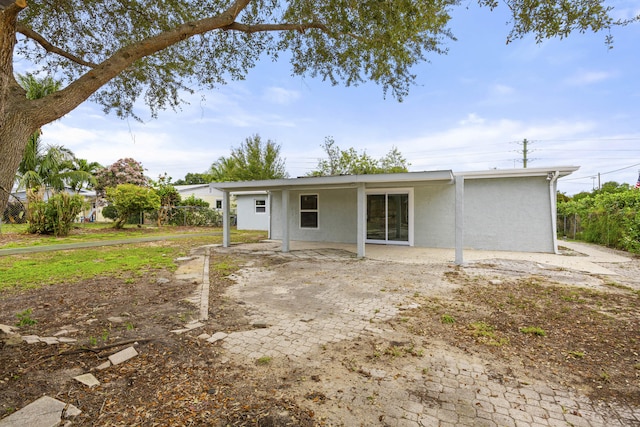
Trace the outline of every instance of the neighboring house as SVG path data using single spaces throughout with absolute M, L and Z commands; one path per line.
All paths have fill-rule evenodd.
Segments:
M 462 263 L 463 248 L 531 252 L 557 252 L 556 231 L 556 199 L 557 179 L 575 172 L 579 167 L 564 166 L 560 167 L 500 170 L 455 173 L 450 170 L 371 175 L 354 175 L 237 182 L 211 183 L 211 187 L 222 191 L 224 216 L 229 217 L 228 207 L 231 193 L 265 191 L 269 193 L 268 213 L 271 238 L 282 240 L 282 250 L 288 253 L 290 240 L 335 242 L 356 244 L 359 258 L 365 256 L 365 243 L 442 248 L 455 248 L 457 263 Z M 229 227 L 225 226 L 223 244 L 229 246 Z
M 201 199 L 209 203 L 209 207 L 215 209 L 222 209 L 222 192 L 213 187 L 208 184 L 195 184 L 193 185 L 174 185 L 183 200 L 192 196 L 196 198 Z
M 83 222 L 105 221 L 105 219 L 101 213 L 102 209 L 97 202 L 97 197 L 96 192 L 92 190 L 82 189 L 78 191 L 71 190 L 70 188 L 65 188 L 64 192 L 73 195 L 77 194 L 83 197 L 87 205 L 78 216 L 78 221 Z M 26 190 L 19 190 L 15 189 L 12 193 L 19 201 L 25 205 L 28 203 Z M 47 202 L 53 191 L 45 191 L 43 194 L 43 200 Z
M 237 230 L 261 230 L 270 231 L 270 214 L 271 210 L 270 203 L 270 194 L 266 191 L 258 191 L 256 192 L 234 192 L 233 196 L 235 196 L 237 217 Z

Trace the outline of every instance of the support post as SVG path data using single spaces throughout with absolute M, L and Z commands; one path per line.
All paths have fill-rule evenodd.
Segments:
M 287 254 L 290 250 L 289 221 L 289 201 L 290 193 L 288 189 L 282 189 L 282 215 L 281 219 L 282 223 L 282 252 Z
M 357 258 L 365 258 L 365 249 L 366 227 L 366 196 L 365 187 L 364 183 L 360 183 L 357 188 Z
M 230 196 L 228 191 L 224 190 L 222 192 L 223 200 L 222 198 L 223 218 L 223 247 L 230 247 Z
M 462 265 L 464 261 L 463 257 L 464 235 L 464 175 L 459 175 L 455 177 L 455 265 Z

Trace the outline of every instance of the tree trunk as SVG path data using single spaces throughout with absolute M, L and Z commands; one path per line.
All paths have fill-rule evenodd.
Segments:
M 7 203 L 14 181 L 17 169 L 22 159 L 25 147 L 30 135 L 33 131 L 33 125 L 30 126 L 27 120 L 23 120 L 18 114 L 13 114 L 9 113 L 4 115 L 3 125 L 0 128 L 0 163 L 3 165 L 0 168 L 0 216 L 4 213 Z
M 32 121 L 27 119 L 19 110 L 25 107 L 26 96 L 15 80 L 13 73 L 13 51 L 16 41 L 16 29 L 17 15 L 21 9 L 17 5 L 12 5 L 0 13 L 0 166 L 0 219 L 4 212 L 18 167 L 22 158 L 25 147 L 29 137 L 37 128 Z

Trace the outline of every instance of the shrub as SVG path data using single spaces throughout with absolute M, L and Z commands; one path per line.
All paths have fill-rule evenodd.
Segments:
M 29 224 L 27 230 L 29 233 L 38 234 L 53 234 L 56 236 L 64 236 L 68 235 L 74 221 L 83 208 L 85 203 L 83 197 L 79 195 L 73 195 L 63 192 L 54 194 L 46 201 L 43 200 L 43 196 L 41 192 L 35 192 L 29 191 L 28 196 L 29 201 L 28 218 Z
M 131 184 L 121 184 L 114 188 L 107 188 L 107 199 L 114 207 L 117 213 L 117 218 L 115 224 L 115 228 L 122 228 L 130 216 L 141 212 L 157 210 L 160 206 L 160 199 L 154 190 L 150 188 L 142 187 Z
M 209 202 L 208 202 L 192 195 L 187 198 L 181 201 L 180 206 L 184 206 L 209 207 L 210 206 Z
M 118 217 L 117 209 L 112 205 L 106 205 L 102 210 L 102 216 L 106 218 L 115 221 Z

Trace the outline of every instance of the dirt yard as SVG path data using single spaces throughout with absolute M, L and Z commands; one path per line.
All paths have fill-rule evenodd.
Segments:
M 313 261 L 244 253 L 216 254 L 211 260 L 209 314 L 206 331 L 238 332 L 256 328 L 249 318 L 256 304 L 231 296 L 230 289 L 238 286 L 237 278 L 248 271 L 278 272 L 262 283 L 264 289 L 283 285 L 281 278 L 314 277 L 313 267 L 334 274 L 315 278 L 320 284 L 324 277 L 356 287 L 364 281 L 378 294 L 395 294 L 407 309 L 387 318 L 372 316 L 371 328 L 385 332 L 367 334 L 316 347 L 305 360 L 235 358 L 225 347 L 198 339 L 201 329 L 179 335 L 169 333 L 197 315 L 197 308 L 184 300 L 195 290 L 195 283 L 176 280 L 170 272 L 159 271 L 142 279 L 99 277 L 72 286 L 64 283 L 40 289 L 0 294 L 0 324 L 15 325 L 17 313 L 31 307 L 37 324 L 20 328 L 21 335 L 51 336 L 66 328 L 77 343 L 55 345 L 0 342 L 0 419 L 45 394 L 74 405 L 83 411 L 73 425 L 248 425 L 271 426 L 362 425 L 385 425 L 385 403 L 395 391 L 386 379 L 403 379 L 412 365 L 422 367 L 410 375 L 429 375 L 429 361 L 441 355 L 484 365 L 494 378 L 544 382 L 571 389 L 596 401 L 621 403 L 633 408 L 640 408 L 640 262 L 636 259 L 624 264 L 606 265 L 618 276 L 600 277 L 563 269 L 544 268 L 531 262 L 496 260 L 459 267 L 448 264 L 428 267 L 369 260 L 344 259 Z M 94 370 L 108 355 L 133 344 L 140 356 L 104 371 Z M 93 372 L 102 384 L 91 389 L 71 379 L 85 372 Z

